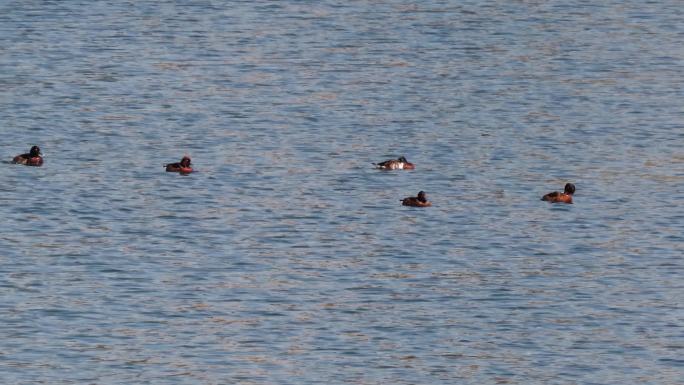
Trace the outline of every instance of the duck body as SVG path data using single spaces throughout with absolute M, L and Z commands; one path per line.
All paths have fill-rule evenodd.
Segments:
M 166 164 L 165 166 L 166 172 L 178 172 L 182 174 L 188 174 L 194 171 L 191 165 L 191 159 L 188 157 L 183 157 L 180 162 L 176 163 Z
M 416 169 L 415 168 L 414 164 L 407 161 L 405 157 L 402 156 L 397 159 L 393 159 L 389 160 L 379 163 L 377 163 L 377 168 L 385 170 L 395 170 L 399 169 L 410 170 Z
M 401 200 L 403 206 L 420 207 L 430 207 L 432 203 L 427 200 L 426 195 L 424 191 L 420 191 L 416 197 L 408 197 Z
M 550 203 L 558 203 L 573 204 L 573 200 L 572 197 L 575 191 L 575 186 L 571 183 L 567 183 L 564 188 L 564 192 L 559 192 L 557 191 L 546 194 L 541 198 L 542 201 L 546 201 Z
M 180 164 L 182 163 L 171 163 L 173 164 L 169 164 L 165 165 L 166 169 L 166 172 L 172 172 L 189 173 L 193 172 L 193 168 L 191 167 L 185 167 Z
M 544 195 L 542 198 L 543 201 L 546 201 L 552 203 L 561 203 L 572 204 L 572 196 L 567 194 L 556 191 Z
M 34 166 L 38 167 L 43 165 L 43 160 L 42 155 L 38 146 L 32 146 L 29 153 L 22 154 L 18 155 L 13 158 L 12 162 L 16 164 L 20 164 L 30 166 Z
M 429 207 L 431 206 L 431 202 L 424 202 L 420 201 L 417 197 L 407 197 L 409 198 L 405 198 L 401 201 L 403 206 L 422 207 Z

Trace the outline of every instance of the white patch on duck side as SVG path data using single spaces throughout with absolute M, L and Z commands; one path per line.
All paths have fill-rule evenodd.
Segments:
M 379 163 L 378 168 L 382 169 L 391 170 L 399 170 L 404 169 L 405 163 L 397 160 L 390 160 L 382 163 L 384 164 L 380 165 Z

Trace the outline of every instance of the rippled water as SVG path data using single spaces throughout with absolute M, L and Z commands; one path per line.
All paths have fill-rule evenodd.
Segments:
M 0 166 L 0 294 L 0 373 L 4 384 L 303 384 L 326 383 L 389 384 L 680 384 L 684 377 L 683 190 L 684 175 L 683 10 L 678 1 L 470 1 L 383 1 L 179 2 L 51 1 L 3 2 L 0 6 L 0 152 L 6 161 L 37 143 L 47 155 L 42 169 L 6 164 Z M 550 205 L 538 199 L 569 181 L 576 183 L 575 205 Z M 418 165 L 415 171 L 381 172 L 370 164 L 402 155 Z M 163 172 L 163 164 L 176 161 L 189 153 L 198 172 L 186 177 Z M 427 209 L 401 207 L 399 200 L 425 189 L 434 206 Z

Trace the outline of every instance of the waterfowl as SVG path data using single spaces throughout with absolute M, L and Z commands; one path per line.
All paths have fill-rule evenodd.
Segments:
M 549 193 L 543 196 L 541 200 L 550 202 L 551 203 L 561 203 L 572 204 L 573 202 L 572 197 L 575 191 L 575 186 L 571 183 L 567 183 L 564 188 L 564 192 L 562 193 L 557 191 Z
M 431 202 L 427 201 L 426 194 L 424 191 L 420 191 L 416 197 L 408 197 L 401 200 L 402 201 L 402 205 L 406 206 L 421 207 L 427 207 L 431 206 Z
M 40 166 L 43 164 L 43 160 L 40 148 L 37 146 L 32 146 L 29 153 L 21 154 L 14 157 L 12 162 L 16 164 L 21 164 L 29 166 Z
M 193 172 L 191 165 L 191 157 L 185 156 L 177 163 L 165 164 L 166 172 L 179 172 L 183 174 L 187 174 Z
M 393 159 L 382 162 L 377 164 L 379 169 L 388 170 L 402 169 L 411 170 L 415 169 L 414 164 L 407 161 L 407 160 L 403 155 L 397 159 Z

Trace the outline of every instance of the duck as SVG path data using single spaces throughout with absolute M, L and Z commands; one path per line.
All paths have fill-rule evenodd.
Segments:
M 406 206 L 421 207 L 429 207 L 431 206 L 431 202 L 427 201 L 426 193 L 424 191 L 420 191 L 417 195 L 416 197 L 408 197 L 401 200 L 402 204 L 402 205 Z
M 191 166 L 191 158 L 185 155 L 180 162 L 167 164 L 165 166 L 167 172 L 178 172 L 182 174 L 188 174 L 194 171 Z
M 402 169 L 411 170 L 415 169 L 414 164 L 407 161 L 407 160 L 403 155 L 397 159 L 386 160 L 386 161 L 377 164 L 379 169 L 387 170 L 391 170 Z
M 40 148 L 37 146 L 31 146 L 29 153 L 22 154 L 18 155 L 13 158 L 12 163 L 25 165 L 30 166 L 42 166 L 43 162 L 42 154 Z
M 564 188 L 564 192 L 563 193 L 556 191 L 546 194 L 540 199 L 543 201 L 547 201 L 551 203 L 560 203 L 573 204 L 573 200 L 572 197 L 575 191 L 575 186 L 571 183 L 567 183 Z

